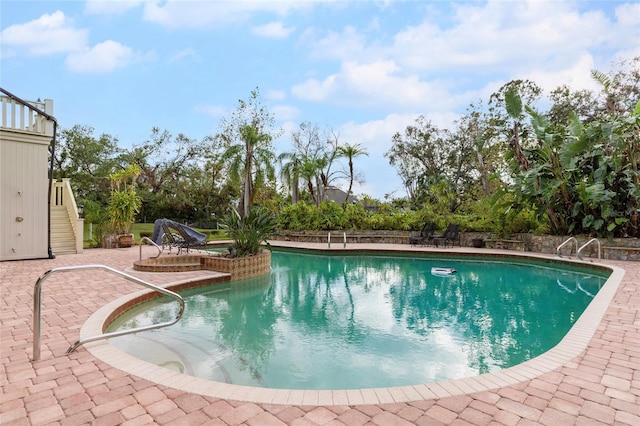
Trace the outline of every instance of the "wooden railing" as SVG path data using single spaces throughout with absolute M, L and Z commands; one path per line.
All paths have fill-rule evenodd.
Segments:
M 61 182 L 57 181 L 53 183 L 51 206 L 60 206 L 65 207 L 74 232 L 76 244 L 76 252 L 81 254 L 83 250 L 84 228 L 84 218 L 80 217 L 73 193 L 70 184 L 70 178 L 63 178 Z

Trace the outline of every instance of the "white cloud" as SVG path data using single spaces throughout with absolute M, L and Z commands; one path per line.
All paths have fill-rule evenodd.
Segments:
M 229 112 L 224 107 L 217 105 L 200 105 L 195 108 L 195 111 L 204 115 L 215 118 L 220 118 L 225 116 Z
M 382 156 L 390 148 L 393 135 L 397 132 L 402 132 L 409 125 L 413 123 L 419 114 L 390 114 L 382 119 L 370 121 L 363 123 L 348 122 L 341 126 L 339 131 L 342 139 L 350 144 L 360 144 L 366 148 L 370 155 L 375 156 Z
M 539 70 L 533 70 L 525 76 L 529 80 L 533 81 L 548 93 L 555 89 L 563 83 L 576 90 L 584 89 L 596 91 L 600 88 L 599 84 L 592 78 L 591 72 L 595 67 L 594 61 L 592 56 L 585 53 L 573 64 L 566 68 L 551 71 Z
M 532 1 L 510 2 L 491 1 L 486 4 L 472 3 L 457 3 L 453 5 L 455 16 L 453 25 L 449 27 L 439 26 L 438 22 L 428 16 L 422 24 L 409 28 L 396 35 L 393 48 L 398 58 L 398 63 L 424 71 L 439 72 L 457 68 L 471 72 L 519 71 L 543 64 L 549 65 L 570 63 L 588 46 L 599 42 L 599 38 L 606 33 L 607 21 L 601 12 L 580 15 L 570 4 L 561 2 L 540 2 Z
M 71 71 L 81 73 L 107 73 L 126 66 L 136 61 L 143 59 L 142 55 L 136 53 L 129 47 L 111 40 L 107 40 L 83 51 L 69 54 L 65 62 L 67 66 Z
M 581 12 L 573 2 L 533 1 L 508 2 L 491 0 L 485 3 L 471 2 L 450 3 L 454 14 L 449 21 L 431 7 L 420 24 L 406 27 L 388 39 L 376 39 L 377 32 L 350 26 L 320 36 L 315 28 L 306 30 L 300 38 L 312 60 L 340 60 L 338 71 L 321 74 L 322 67 L 316 66 L 313 76 L 292 86 L 292 93 L 300 99 L 369 108 L 384 105 L 401 112 L 419 111 L 430 116 L 439 111 L 449 115 L 480 99 L 486 99 L 496 89 L 511 79 L 530 78 L 547 90 L 552 90 L 563 83 L 578 88 L 591 88 L 590 69 L 601 68 L 620 56 L 629 58 L 640 52 L 640 45 L 628 34 L 640 34 L 640 4 L 624 4 L 615 9 L 617 20 L 612 22 L 602 10 Z M 610 50 L 610 46 L 629 46 L 610 57 L 596 57 L 601 51 Z M 483 80 L 488 82 L 482 87 L 476 83 Z
M 371 108 L 382 106 L 395 108 L 404 111 L 420 108 L 427 109 L 445 108 L 454 106 L 451 98 L 447 95 L 448 83 L 443 80 L 429 82 L 421 80 L 417 74 L 404 74 L 398 65 L 392 61 L 380 61 L 364 64 L 345 61 L 338 73 L 330 75 L 323 80 L 311 79 L 293 86 L 292 91 L 297 98 L 314 101 L 330 100 L 340 104 Z
M 142 0 L 86 0 L 85 7 L 85 12 L 88 14 L 95 14 L 116 15 L 124 13 L 129 10 L 137 7 L 145 1 Z
M 62 53 L 73 52 L 81 50 L 86 46 L 89 32 L 84 29 L 77 29 L 73 27 L 73 22 L 60 11 L 49 14 L 45 14 L 35 20 L 22 24 L 13 25 L 4 29 L 0 35 L 2 41 L 3 57 L 16 56 L 23 54 L 27 56 L 41 56 Z
M 366 39 L 365 35 L 358 32 L 357 29 L 351 26 L 346 26 L 341 32 L 329 31 L 326 36 L 316 40 L 317 35 L 315 29 L 307 29 L 303 34 L 301 38 L 302 42 L 308 47 L 310 58 L 318 60 L 327 59 L 354 60 L 352 58 L 363 58 L 366 52 L 370 52 L 373 48 L 366 46 Z M 376 52 L 379 59 L 381 52 Z
M 294 30 L 294 28 L 285 28 L 281 22 L 272 22 L 267 24 L 260 26 L 255 27 L 251 30 L 253 34 L 261 37 L 275 39 L 284 39 L 288 37 Z
M 116 41 L 108 40 L 92 47 L 88 46 L 89 30 L 74 28 L 73 21 L 65 16 L 63 12 L 57 11 L 51 14 L 45 14 L 35 20 L 22 24 L 12 25 L 1 32 L 3 57 L 17 56 L 21 54 L 29 56 L 44 56 L 56 54 L 67 54 L 65 64 L 70 71 L 81 73 L 106 73 L 125 66 L 139 60 L 152 58 L 153 54 L 142 55 Z
M 292 88 L 292 93 L 296 96 L 301 99 L 316 101 L 322 101 L 324 100 L 335 91 L 335 85 L 336 75 L 327 76 L 323 82 L 316 79 L 309 79 L 302 83 L 294 85 Z
M 281 90 L 268 90 L 265 95 L 267 99 L 275 101 L 280 101 L 286 98 L 286 92 Z
M 156 1 L 148 1 L 144 3 L 144 19 L 169 28 L 205 28 L 246 22 L 255 14 L 263 12 L 284 16 L 292 9 L 307 8 L 311 6 L 311 2 L 263 1 L 194 1 L 166 0 L 162 2 Z
M 619 25 L 624 28 L 629 29 L 633 28 L 637 29 L 640 25 L 640 3 L 629 3 L 621 4 L 615 11 L 615 15 Z
M 301 114 L 300 110 L 296 107 L 291 105 L 277 105 L 271 108 L 271 112 L 273 113 L 275 118 L 279 121 L 290 121 L 294 120 L 300 116 Z
M 172 55 L 169 59 L 170 62 L 174 62 L 179 61 L 185 58 L 194 57 L 198 56 L 197 55 L 194 49 L 190 47 L 188 48 L 182 49 L 182 50 Z

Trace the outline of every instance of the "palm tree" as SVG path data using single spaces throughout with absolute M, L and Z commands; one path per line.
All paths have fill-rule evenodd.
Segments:
M 345 199 L 344 203 L 343 208 L 346 208 L 347 202 L 351 194 L 354 178 L 354 171 L 353 160 L 355 157 L 363 155 L 368 156 L 368 154 L 364 148 L 359 144 L 353 145 L 347 144 L 338 148 L 338 151 L 340 155 L 348 159 L 348 163 L 349 187 Z
M 295 204 L 299 198 L 299 186 L 301 162 L 300 156 L 295 153 L 286 152 L 279 155 L 278 159 L 279 159 L 281 166 L 280 176 L 284 186 L 291 191 L 292 204 Z M 286 163 L 282 163 L 287 160 L 289 161 Z
M 300 177 L 303 178 L 307 185 L 312 201 L 317 205 L 320 203 L 322 194 L 321 191 L 321 182 L 319 178 L 319 173 L 321 173 L 325 164 L 322 158 L 310 157 L 305 156 L 301 159 L 300 170 Z
M 243 180 L 240 204 L 238 209 L 243 218 L 247 217 L 252 206 L 256 189 L 261 187 L 268 180 L 275 180 L 274 155 L 270 148 L 271 136 L 261 132 L 253 126 L 246 124 L 239 129 L 241 143 L 229 146 L 225 151 L 223 158 L 231 163 L 229 169 L 232 179 Z

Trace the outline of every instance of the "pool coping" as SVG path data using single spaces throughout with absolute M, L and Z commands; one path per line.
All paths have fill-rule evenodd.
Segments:
M 160 385 L 206 396 L 258 403 L 316 406 L 382 404 L 414 401 L 464 395 L 501 388 L 533 379 L 565 365 L 585 350 L 595 333 L 625 274 L 623 269 L 615 266 L 591 263 L 577 260 L 552 258 L 544 255 L 506 253 L 498 251 L 486 251 L 479 256 L 542 260 L 602 268 L 612 271 L 611 275 L 564 338 L 552 349 L 528 361 L 500 371 L 453 380 L 399 387 L 336 390 L 308 390 L 274 389 L 221 383 L 182 374 L 141 360 L 118 349 L 105 340 L 84 345 L 93 356 L 118 369 Z M 80 330 L 81 339 L 102 333 L 103 326 L 116 311 L 149 293 L 148 289 L 142 290 L 119 298 L 101 308 L 88 318 Z M 370 249 L 357 251 L 368 253 L 380 252 L 384 253 L 403 252 L 424 256 L 424 252 L 397 250 L 380 250 Z M 478 256 L 478 252 L 463 250 L 445 252 L 430 252 L 430 254 L 467 254 Z M 167 284 L 162 287 L 173 288 L 190 284 L 185 281 Z M 305 249 L 327 251 L 323 247 Z M 331 250 L 335 255 L 342 250 Z

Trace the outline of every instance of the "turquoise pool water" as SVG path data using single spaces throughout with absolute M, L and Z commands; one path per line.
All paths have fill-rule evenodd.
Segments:
M 276 388 L 299 389 L 344 389 L 400 386 L 462 378 L 513 366 L 541 354 L 556 345 L 571 327 L 606 280 L 606 274 L 546 263 L 482 260 L 466 260 L 369 255 L 331 256 L 274 251 L 272 255 L 272 273 L 264 277 L 228 284 L 208 286 L 183 293 L 186 303 L 185 315 L 179 323 L 168 328 L 111 339 L 112 344 L 139 358 L 183 373 L 221 382 Z M 158 299 L 139 306 L 119 318 L 109 329 L 127 328 L 171 319 L 177 308 L 175 302 Z M 454 267 L 458 272 L 450 276 L 432 275 L 432 267 Z

